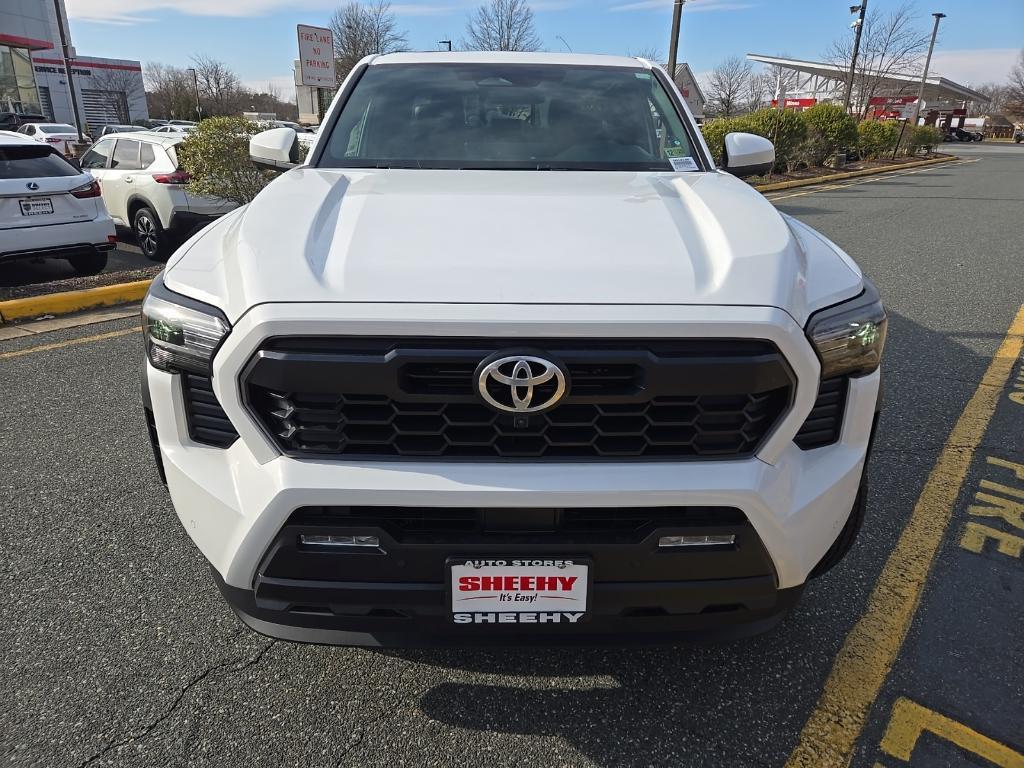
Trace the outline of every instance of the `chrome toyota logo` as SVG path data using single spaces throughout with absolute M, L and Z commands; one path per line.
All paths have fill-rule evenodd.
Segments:
M 26 185 L 29 190 L 38 190 L 39 188 L 39 184 L 33 181 L 29 181 Z
M 567 391 L 568 383 L 566 373 L 561 366 L 547 359 L 537 356 L 525 355 L 508 355 L 484 361 L 477 372 L 477 385 L 480 396 L 490 405 L 501 411 L 523 414 L 538 412 L 553 407 L 563 398 Z

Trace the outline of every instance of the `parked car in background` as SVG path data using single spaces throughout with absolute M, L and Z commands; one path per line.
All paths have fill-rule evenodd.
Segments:
M 169 124 L 171 123 L 152 129 L 148 132 L 156 133 L 178 135 L 184 136 L 191 132 L 195 129 L 195 125 Z
M 167 121 L 167 125 L 190 126 L 196 126 L 196 121 L 184 120 L 175 119 Z
M 35 140 L 55 147 L 66 156 L 70 156 L 72 152 L 72 145 L 78 141 L 78 131 L 73 125 L 62 123 L 27 123 L 21 126 L 17 132 L 25 135 Z
M 167 124 L 168 121 L 160 119 L 137 119 L 134 124 L 145 128 L 156 128 Z
M 23 258 L 65 258 L 79 274 L 90 275 L 103 271 L 107 262 L 107 253 L 116 246 L 114 225 L 104 206 L 99 185 L 93 177 L 69 163 L 55 147 L 34 140 L 20 133 L 0 131 L 0 263 Z
M 115 133 L 136 132 L 146 130 L 141 126 L 122 124 L 107 124 L 93 131 L 91 137 L 94 142 L 103 136 Z
M 196 229 L 235 207 L 233 202 L 191 195 L 184 189 L 189 177 L 179 166 L 176 147 L 186 137 L 180 133 L 159 134 L 147 131 L 106 135 L 84 154 L 81 160 L 81 167 L 99 180 L 105 204 L 116 224 L 132 229 L 139 247 L 145 256 L 154 260 L 164 260 L 170 253 L 171 247 Z
M 44 115 L 36 113 L 20 113 L 9 111 L 2 111 L 0 114 L 0 130 L 11 131 L 15 131 L 20 127 L 26 123 L 43 123 L 48 120 Z
M 963 142 L 982 141 L 984 137 L 983 133 L 975 131 L 970 131 L 956 127 L 951 127 L 946 129 L 944 136 L 944 141 L 948 142 L 955 141 Z

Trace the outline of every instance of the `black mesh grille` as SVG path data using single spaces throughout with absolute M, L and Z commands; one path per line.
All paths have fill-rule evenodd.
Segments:
M 844 377 L 837 377 L 822 381 L 819 386 L 819 391 L 813 409 L 795 437 L 795 442 L 801 449 L 808 450 L 833 444 L 840 439 L 848 389 L 848 379 Z
M 502 413 L 483 403 L 474 390 L 474 373 L 481 360 L 502 349 L 500 340 L 278 339 L 259 352 L 245 373 L 249 406 L 282 450 L 289 454 L 384 458 L 439 457 L 461 459 L 675 459 L 750 456 L 788 408 L 793 377 L 778 351 L 768 342 L 688 340 L 602 342 L 590 345 L 578 340 L 517 342 L 563 363 L 571 383 L 568 396 L 549 411 L 527 415 Z
M 674 507 L 522 509 L 387 507 L 321 507 L 303 507 L 292 513 L 286 525 L 308 527 L 329 527 L 335 530 L 381 528 L 398 542 L 414 541 L 424 537 L 462 537 L 472 534 L 485 538 L 491 534 L 504 538 L 517 534 L 536 536 L 565 534 L 574 536 L 587 534 L 641 537 L 658 528 L 722 527 L 744 525 L 747 519 L 740 510 L 728 507 Z
M 212 388 L 212 380 L 208 377 L 184 372 L 181 377 L 190 437 L 197 442 L 217 447 L 228 447 L 238 438 L 238 434 L 218 402 Z

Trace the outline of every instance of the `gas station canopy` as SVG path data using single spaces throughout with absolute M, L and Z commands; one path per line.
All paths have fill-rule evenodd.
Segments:
M 848 68 L 839 65 L 748 53 L 749 60 L 794 71 L 804 76 L 795 90 L 808 93 L 828 93 L 845 84 L 848 77 Z M 941 76 L 929 76 L 926 80 L 923 98 L 926 103 L 961 101 L 988 102 L 989 98 L 983 94 Z M 877 78 L 877 93 L 896 96 L 911 94 L 916 96 L 921 74 L 891 74 Z

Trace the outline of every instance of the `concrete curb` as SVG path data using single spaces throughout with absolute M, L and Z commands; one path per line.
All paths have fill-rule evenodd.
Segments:
M 61 315 L 92 308 L 139 301 L 143 299 L 152 280 L 137 281 L 82 290 L 0 301 L 0 323 L 4 323 L 17 319 L 23 319 L 45 315 Z
M 755 185 L 754 189 L 761 192 L 768 192 L 822 184 L 847 179 L 873 175 L 910 168 L 920 167 L 948 162 L 958 159 L 955 155 L 894 165 L 859 170 L 805 179 L 759 185 Z

